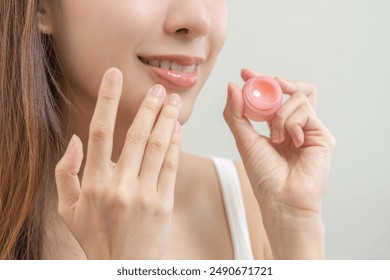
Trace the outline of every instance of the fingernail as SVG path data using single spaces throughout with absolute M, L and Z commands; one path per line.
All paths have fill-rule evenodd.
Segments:
M 179 132 L 181 129 L 181 125 L 179 121 L 176 121 L 175 127 L 174 130 L 175 132 Z
M 228 84 L 228 89 L 227 100 L 229 100 L 229 102 L 232 98 L 233 84 L 231 83 Z
M 116 68 L 111 68 L 107 71 L 106 75 L 106 79 L 111 85 L 115 85 L 114 86 L 119 84 L 122 77 L 121 71 Z
M 280 78 L 281 81 L 284 82 L 284 83 L 286 86 L 291 88 L 292 86 L 293 88 L 293 83 L 292 85 L 291 81 L 288 80 L 283 78 Z
M 72 136 L 70 141 L 69 142 L 66 152 L 66 153 L 70 153 L 72 150 L 75 144 L 75 134 L 72 135 L 74 136 Z
M 299 148 L 301 146 L 299 141 L 300 140 L 295 137 L 292 137 L 293 142 L 296 148 Z
M 176 94 L 172 94 L 169 96 L 168 103 L 170 104 L 177 107 L 180 105 L 181 101 L 180 96 Z
M 279 81 L 287 83 L 288 81 L 285 79 L 281 77 L 277 76 L 274 77 L 275 80 L 279 80 Z
M 155 97 L 159 99 L 162 99 L 164 97 L 165 93 L 165 89 L 161 85 L 157 85 L 153 87 L 151 91 L 151 94 Z
M 288 80 L 284 79 L 282 80 L 286 83 L 285 84 L 291 87 L 292 85 L 292 83 Z

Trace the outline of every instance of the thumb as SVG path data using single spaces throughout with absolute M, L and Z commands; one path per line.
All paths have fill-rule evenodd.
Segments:
M 58 194 L 58 210 L 60 215 L 65 221 L 68 225 L 72 218 L 75 210 L 75 206 L 78 201 L 80 194 L 80 183 L 79 179 L 77 175 L 79 171 L 83 157 L 83 153 L 82 144 L 81 140 L 75 135 L 73 135 L 69 143 L 66 151 L 64 155 L 58 163 L 55 170 L 55 176 Z

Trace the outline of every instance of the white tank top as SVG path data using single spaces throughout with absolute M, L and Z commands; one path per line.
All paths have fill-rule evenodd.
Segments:
M 245 211 L 244 203 L 241 190 L 239 177 L 234 164 L 231 160 L 217 157 L 211 157 L 218 175 L 224 202 L 225 210 L 227 215 L 234 252 L 234 259 L 239 260 L 252 260 L 253 256 Z

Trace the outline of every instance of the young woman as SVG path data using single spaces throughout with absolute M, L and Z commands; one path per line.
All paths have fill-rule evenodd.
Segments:
M 284 93 L 290 96 L 270 122 L 271 137 L 258 134 L 244 115 L 242 93 L 238 86 L 229 84 L 224 116 L 236 140 L 243 164 L 217 158 L 204 158 L 180 152 L 181 128 L 190 116 L 196 98 L 208 76 L 225 39 L 227 27 L 227 8 L 224 0 L 166 0 L 97 0 L 12 0 L 0 2 L 0 113 L 1 145 L 0 154 L 0 259 L 247 259 L 256 258 L 299 259 L 324 259 L 324 230 L 321 217 L 321 203 L 328 175 L 335 140 L 315 114 L 316 89 L 313 85 L 276 78 Z M 259 74 L 244 69 L 240 75 L 245 80 Z

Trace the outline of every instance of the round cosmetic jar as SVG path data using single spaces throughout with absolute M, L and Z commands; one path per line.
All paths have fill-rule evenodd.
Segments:
M 282 91 L 280 86 L 275 79 L 270 77 L 264 76 L 257 76 L 251 78 L 247 80 L 242 90 L 243 94 L 244 101 L 245 107 L 244 113 L 247 118 L 251 120 L 259 122 L 268 120 L 272 119 L 274 115 L 279 109 L 282 103 Z

